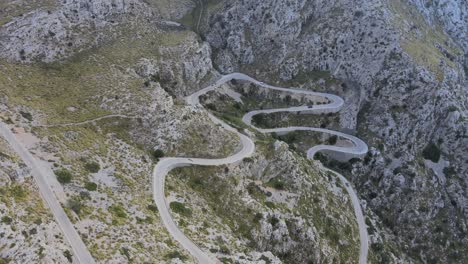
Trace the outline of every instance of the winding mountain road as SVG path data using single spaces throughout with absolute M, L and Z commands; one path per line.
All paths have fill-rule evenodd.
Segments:
M 321 128 L 305 127 L 291 127 L 268 129 L 256 128 L 251 122 L 253 116 L 264 113 L 289 112 L 332 113 L 340 111 L 344 102 L 339 96 L 324 93 L 320 93 L 297 89 L 293 89 L 271 86 L 240 73 L 233 73 L 222 77 L 213 84 L 191 95 L 186 98 L 187 103 L 195 109 L 203 109 L 199 101 L 199 96 L 216 89 L 223 84 L 234 79 L 252 82 L 265 88 L 292 93 L 317 96 L 327 98 L 330 103 L 319 105 L 294 107 L 275 109 L 257 110 L 247 113 L 243 118 L 244 123 L 261 133 L 283 133 L 295 131 L 312 131 L 332 134 L 353 141 L 353 147 L 340 147 L 328 145 L 319 145 L 311 147 L 307 153 L 307 157 L 311 159 L 318 151 L 328 151 L 347 154 L 360 157 L 366 154 L 368 150 L 367 145 L 361 140 L 353 136 L 336 131 Z M 208 112 L 210 119 L 215 123 L 220 125 L 225 129 L 238 135 L 241 141 L 242 149 L 237 153 L 229 157 L 218 159 L 176 158 L 163 158 L 156 165 L 153 172 L 153 197 L 158 208 L 163 222 L 171 235 L 200 263 L 219 263 L 214 256 L 205 253 L 180 230 L 172 218 L 166 199 L 164 189 L 166 175 L 174 168 L 193 165 L 216 166 L 239 162 L 243 159 L 252 155 L 255 150 L 255 145 L 251 138 L 232 127 Z M 31 170 L 32 174 L 38 185 L 41 195 L 48 205 L 71 246 L 75 257 L 79 263 L 95 263 L 94 260 L 64 211 L 47 182 L 46 177 L 55 177 L 50 169 L 40 165 L 15 136 L 6 124 L 0 121 L 0 135 L 4 137 L 24 161 Z M 350 183 L 340 174 L 326 168 L 322 168 L 337 175 L 342 182 L 350 196 L 359 227 L 360 241 L 360 250 L 359 263 L 363 264 L 367 262 L 368 244 L 368 236 L 363 214 L 358 198 Z M 44 127 L 81 125 L 112 117 L 133 118 L 125 115 L 110 115 L 82 122 L 53 125 L 42 125 Z
M 0 122 L 0 135 L 5 138 L 10 145 L 31 170 L 31 173 L 37 184 L 41 195 L 50 209 L 54 217 L 65 236 L 72 249 L 74 257 L 78 260 L 78 263 L 87 264 L 91 264 L 95 263 L 94 259 L 83 242 L 80 236 L 69 219 L 53 192 L 47 181 L 47 177 L 55 177 L 55 176 L 51 169 L 40 164 L 22 144 L 15 136 L 10 129 L 5 123 Z
M 237 80 L 249 81 L 265 88 L 292 93 L 305 94 L 327 98 L 330 103 L 321 105 L 292 107 L 277 109 L 257 110 L 247 113 L 243 118 L 243 122 L 261 133 L 275 133 L 298 131 L 313 131 L 332 134 L 345 138 L 353 142 L 354 147 L 342 147 L 327 145 L 318 145 L 309 149 L 306 156 L 311 159 L 318 151 L 328 151 L 347 154 L 353 156 L 361 157 L 367 153 L 368 149 L 367 145 L 361 140 L 356 137 L 339 132 L 321 128 L 303 127 L 290 127 L 270 129 L 263 129 L 253 126 L 251 122 L 253 116 L 263 113 L 288 112 L 292 112 L 305 111 L 313 113 L 331 113 L 340 111 L 345 102 L 338 96 L 325 93 L 319 93 L 310 91 L 277 87 L 260 82 L 244 74 L 238 73 L 233 73 L 228 75 L 223 76 L 213 84 L 187 97 L 186 102 L 194 108 L 199 109 L 203 108 L 199 101 L 199 97 L 208 92 L 216 89 L 223 84 L 234 79 Z M 214 166 L 239 162 L 244 158 L 251 156 L 254 152 L 255 148 L 254 142 L 250 138 L 208 112 L 208 114 L 215 123 L 220 125 L 224 128 L 237 134 L 240 138 L 242 145 L 242 149 L 237 153 L 229 157 L 218 159 L 174 158 L 163 158 L 156 165 L 153 172 L 153 194 L 155 202 L 160 212 L 163 223 L 175 240 L 179 242 L 199 263 L 220 263 L 214 257 L 208 253 L 204 252 L 183 233 L 178 227 L 172 218 L 165 195 L 164 188 L 166 175 L 174 168 L 193 165 Z M 365 264 L 367 261 L 368 247 L 368 236 L 363 214 L 358 198 L 350 183 L 342 175 L 325 168 L 324 169 L 337 175 L 345 187 L 351 198 L 358 224 L 360 237 L 360 247 L 359 264 Z

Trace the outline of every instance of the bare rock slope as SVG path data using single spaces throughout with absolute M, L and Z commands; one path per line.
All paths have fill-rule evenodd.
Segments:
M 334 1 L 270 1 L 245 1 L 241 4 L 222 2 L 215 12 L 210 12 L 202 28 L 214 51 L 214 62 L 222 72 L 240 70 L 269 81 L 276 78 L 279 83 L 293 83 L 307 86 L 322 86 L 331 80 L 331 75 L 343 81 L 344 85 L 335 91 L 344 97 L 346 102 L 351 102 L 340 122 L 363 138 L 375 149 L 365 161 L 356 163 L 350 174 L 363 198 L 368 201 L 369 209 L 379 216 L 380 221 L 396 235 L 393 239 L 402 245 L 401 249 L 411 255 L 414 261 L 460 261 L 467 257 L 462 245 L 466 242 L 468 196 L 465 190 L 467 183 L 466 174 L 467 90 L 465 58 L 466 54 L 466 3 L 460 0 L 449 3 L 428 1 Z M 376 240 L 375 250 L 386 247 Z

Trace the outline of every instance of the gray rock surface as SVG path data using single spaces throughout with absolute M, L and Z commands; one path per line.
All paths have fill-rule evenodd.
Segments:
M 466 149 L 467 84 L 463 63 L 466 52 L 466 2 L 434 3 L 431 8 L 423 1 L 412 1 L 415 6 L 405 1 L 368 1 L 364 2 L 346 1 L 299 1 L 289 2 L 272 0 L 260 2 L 243 0 L 243 4 L 225 3 L 220 13 L 213 13 L 204 33 L 214 50 L 214 61 L 221 71 L 241 70 L 269 81 L 277 77 L 278 82 L 296 82 L 307 86 L 320 84 L 320 78 L 326 80 L 328 76 L 314 77 L 323 70 L 345 82 L 346 88 L 335 91 L 342 95 L 346 102 L 351 102 L 341 119 L 349 129 L 353 129 L 369 143 L 380 149 L 368 164 L 357 164 L 352 176 L 363 198 L 368 199 L 370 209 L 379 215 L 385 226 L 394 232 L 403 252 L 407 252 L 417 261 L 459 261 L 466 257 L 461 245 L 466 242 L 468 194 L 463 189 L 467 185 Z M 450 163 L 448 180 L 440 181 L 431 168 L 424 166 L 422 151 L 432 141 L 441 149 L 441 157 Z M 444 26 L 445 32 L 435 23 L 440 20 Z M 383 164 L 374 163 L 381 157 Z
M 0 56 L 11 59 L 30 62 L 35 61 L 49 62 L 72 55 L 76 52 L 110 39 L 116 33 L 111 29 L 134 20 L 137 16 L 141 19 L 149 18 L 153 15 L 150 8 L 143 1 L 133 0 L 100 0 L 96 1 L 76 0 L 64 0 L 56 8 L 39 8 L 19 17 L 15 18 L 0 29 L 0 36 L 2 36 Z
M 369 258 L 371 263 L 404 262 L 460 263 L 468 257 L 464 247 L 468 242 L 467 141 L 467 2 L 462 0 L 444 0 L 296 1 L 269 0 L 213 1 L 76 0 L 54 1 L 31 0 L 0 2 L 0 71 L 11 75 L 0 76 L 0 115 L 8 113 L 15 125 L 28 128 L 41 122 L 93 115 L 86 112 L 87 102 L 96 100 L 99 111 L 138 116 L 131 124 L 130 136 L 140 144 L 182 156 L 218 157 L 236 148 L 236 139 L 211 123 L 204 113 L 194 113 L 179 98 L 198 90 L 217 74 L 213 67 L 224 73 L 242 71 L 265 82 L 335 93 L 345 98 L 344 109 L 340 112 L 339 125 L 367 142 L 371 150 L 367 157 L 347 164 L 329 163 L 351 179 L 366 205 L 364 209 L 370 229 L 372 244 Z M 321 244 L 319 231 L 312 226 L 303 232 L 307 219 L 268 209 L 266 216 L 281 219 L 274 227 L 264 219 L 260 222 L 260 232 L 254 234 L 259 246 L 249 257 L 262 262 L 263 253 L 276 263 L 280 254 L 294 249 L 305 257 L 304 245 L 312 247 L 314 260 L 330 260 L 339 254 L 334 247 Z M 269 166 L 298 162 L 283 144 L 277 142 L 278 156 L 273 165 L 259 156 L 254 165 L 229 169 L 246 181 L 235 186 L 249 199 L 245 191 L 249 180 L 269 181 L 272 175 L 260 174 Z M 61 90 L 46 78 L 68 85 L 79 84 L 94 96 L 79 101 L 84 105 L 67 103 L 63 109 L 47 108 L 47 98 L 58 94 L 35 92 L 46 85 Z M 53 146 L 45 140 L 41 145 L 52 152 L 63 153 L 67 162 L 89 154 L 69 146 L 60 152 L 59 144 L 88 140 L 79 128 L 56 135 L 61 143 Z M 108 147 L 109 134 L 101 135 L 106 142 L 93 142 L 108 150 L 105 157 L 96 155 L 110 163 L 120 163 L 137 155 L 148 158 L 122 141 Z M 139 179 L 136 189 L 148 185 L 133 168 L 142 168 L 140 159 L 135 161 L 133 166 L 124 166 L 128 178 L 115 179 L 105 188 L 124 190 L 127 197 L 140 197 L 126 183 L 135 178 Z M 130 225 L 114 226 L 94 219 L 78 226 L 97 226 L 88 233 L 93 237 L 112 230 L 114 238 L 135 239 L 127 231 Z M 120 196 L 107 197 L 105 193 L 97 192 L 93 198 L 106 200 L 95 205 L 85 200 L 86 206 L 107 209 L 111 203 L 122 203 L 125 209 L 140 217 L 146 209 L 136 209 Z M 3 181 L 27 182 L 27 173 L 18 164 L 2 161 L 5 168 L 0 174 Z M 192 8 L 196 16 L 201 14 L 200 37 L 173 20 L 182 19 Z M 129 243 L 124 244 L 132 254 L 148 261 L 155 252 L 166 252 L 178 247 L 151 240 L 148 244 L 157 244 L 157 251 L 142 254 Z M 121 249 L 107 248 L 103 259 L 121 262 L 128 260 Z M 84 178 L 64 191 L 75 198 L 85 182 Z M 440 158 L 434 162 L 428 160 L 424 150 L 433 145 L 432 152 L 440 152 Z M 109 69 L 92 75 L 81 69 L 97 65 Z M 47 249 L 48 255 L 62 260 L 61 252 Z M 79 172 L 82 165 L 57 162 Z M 162 230 L 155 216 L 155 225 L 147 230 Z M 37 261 L 30 254 L 19 262 Z M 298 180 L 296 168 L 291 167 L 292 179 Z M 8 251 L 8 256 L 19 253 L 17 246 Z M 305 193 L 305 186 L 295 186 L 297 193 Z M 146 40 L 153 36 L 158 38 L 142 44 L 139 40 Z M 125 157 L 114 158 L 115 153 L 126 153 Z M 60 250 L 67 247 L 53 240 Z M 225 238 L 233 234 L 221 229 Z M 219 220 L 215 214 L 204 216 Z M 233 258 L 240 261 L 242 252 Z M 113 52 L 101 50 L 111 46 Z M 37 242 L 25 246 L 36 248 Z M 122 169 L 109 163 L 109 168 Z M 278 243 L 269 245 L 271 239 Z
M 468 31 L 466 27 L 468 23 L 468 6 L 465 1 L 459 0 L 443 0 L 439 1 L 419 0 L 410 0 L 409 2 L 415 6 L 421 12 L 428 23 L 435 27 L 440 23 L 442 24 L 445 30 L 455 41 L 459 43 L 466 53 L 468 52 Z

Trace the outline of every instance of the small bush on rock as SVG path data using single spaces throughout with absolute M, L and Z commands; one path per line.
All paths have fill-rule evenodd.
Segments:
M 330 145 L 335 145 L 337 142 L 337 136 L 335 135 L 331 135 L 333 136 L 329 137 L 328 142 Z
M 431 141 L 423 150 L 423 157 L 428 160 L 430 160 L 435 163 L 436 163 L 439 161 L 440 157 L 440 149 L 432 142 Z
M 89 182 L 85 183 L 85 188 L 89 191 L 96 191 L 97 189 L 97 184 L 93 182 Z
M 171 202 L 170 205 L 171 210 L 183 216 L 190 217 L 192 213 L 191 209 L 187 208 L 183 203 L 177 202 Z
M 70 183 L 73 177 L 70 171 L 69 171 L 65 169 L 55 170 L 54 172 L 56 176 L 58 181 L 63 184 Z
M 12 218 L 11 218 L 8 216 L 4 216 L 1 218 L 1 222 L 9 225 L 10 224 L 12 223 Z
M 92 173 L 95 173 L 99 172 L 100 168 L 100 167 L 99 163 L 95 162 L 90 162 L 85 164 L 85 169 Z
M 152 156 L 157 159 L 161 158 L 165 156 L 165 152 L 164 154 L 163 150 L 159 149 L 157 149 L 152 152 Z

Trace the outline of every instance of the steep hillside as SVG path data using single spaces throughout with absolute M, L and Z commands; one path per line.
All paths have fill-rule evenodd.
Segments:
M 358 187 L 358 191 L 368 202 L 369 207 L 394 234 L 403 251 L 409 253 L 415 261 L 460 261 L 467 257 L 462 245 L 466 240 L 467 216 L 466 167 L 467 125 L 466 120 L 467 84 L 463 65 L 467 45 L 463 37 L 466 29 L 466 5 L 463 1 L 450 4 L 439 3 L 441 9 L 415 1 L 417 7 L 405 1 L 369 1 L 365 2 L 345 1 L 271 1 L 243 1 L 242 5 L 238 3 L 220 3 L 216 12 L 208 13 L 202 28 L 204 36 L 213 47 L 215 66 L 223 72 L 240 70 L 267 81 L 276 80 L 280 83 L 292 83 L 306 87 L 324 87 L 330 75 L 342 81 L 343 85 L 333 90 L 344 97 L 347 104 L 339 119 L 341 124 L 357 133 L 375 148 L 366 160 L 354 163 L 348 173 Z M 436 22 L 430 10 L 438 10 Z M 448 12 L 452 16 L 442 16 Z M 375 248 L 380 247 L 376 240 Z
M 205 114 L 192 112 L 179 97 L 198 90 L 201 83 L 215 77 L 210 58 L 210 46 L 201 42 L 195 34 L 176 23 L 166 23 L 158 13 L 166 10 L 162 3 L 125 2 L 103 1 L 90 3 L 86 1 L 70 1 L 55 4 L 49 13 L 49 5 L 40 3 L 29 10 L 23 6 L 5 2 L 9 9 L 25 15 L 10 17 L 11 21 L 1 26 L 1 32 L 10 36 L 1 39 L 2 53 L 0 68 L 0 108 L 2 120 L 21 133 L 17 135 L 36 157 L 53 170 L 56 178 L 50 179 L 53 190 L 96 261 L 101 262 L 170 262 L 175 259 L 190 261 L 191 257 L 175 244 L 160 223 L 159 216 L 151 198 L 151 174 L 154 164 L 161 155 L 188 155 L 211 157 L 228 155 L 237 149 L 239 143 L 236 137 L 213 124 Z M 60 251 L 68 250 L 67 257 L 73 258 L 73 254 L 64 240 L 47 240 L 55 251 L 41 249 L 37 255 L 27 255 L 21 258 L 16 257 L 20 249 L 33 251 L 43 246 L 35 240 L 22 240 L 22 222 L 16 232 L 2 224 L 2 243 L 0 255 L 6 261 L 36 261 L 41 260 L 63 263 L 68 261 Z M 24 182 L 14 178 L 2 178 L 2 185 L 28 189 L 32 182 L 31 178 Z M 176 18 L 192 5 L 180 1 L 172 12 Z M 47 213 L 48 207 L 42 207 L 41 212 L 47 214 L 48 226 L 54 226 L 53 218 Z M 40 202 L 38 192 L 28 196 L 27 202 Z M 8 215 L 15 216 L 16 212 L 5 211 Z M 5 198 L 12 196 L 6 188 Z M 6 166 L 0 171 L 9 174 Z M 18 215 L 22 214 L 22 208 L 18 206 Z M 55 232 L 63 236 L 55 225 Z
M 28 169 L 11 148 L 7 142 L 0 138 L 0 163 L 2 170 L 0 170 L 0 210 L 1 214 L 0 223 L 0 248 L 2 253 L 0 256 L 0 263 L 9 263 L 9 261 L 16 263 L 33 262 L 64 262 L 71 261 L 72 257 L 71 250 L 64 240 L 63 236 L 54 220 L 42 201 L 36 186 L 29 173 Z
M 358 263 L 360 232 L 348 187 L 354 188 L 358 194 L 370 238 L 368 263 L 463 263 L 468 257 L 468 192 L 467 78 L 468 60 L 468 3 L 461 0 L 376 0 L 366 1 L 250 0 L 234 1 L 212 0 L 17 0 L 0 2 L 0 120 L 13 130 L 15 138 L 42 164 L 53 171 L 47 181 L 96 263 L 195 263 L 197 258 L 184 248 L 167 228 L 153 198 L 153 168 L 163 157 L 223 158 L 238 152 L 242 146 L 236 131 L 251 138 L 256 146 L 254 155 L 236 163 L 222 166 L 194 166 L 175 169 L 167 175 L 165 193 L 174 220 L 180 230 L 204 252 L 224 263 Z M 76 256 L 32 178 L 30 170 L 0 136 L 0 263 L 42 262 L 47 263 L 77 262 Z M 263 82 L 339 95 L 345 100 L 341 111 L 319 115 L 295 112 L 257 115 L 252 120 L 257 127 L 311 126 L 336 130 L 364 139 L 371 151 L 364 157 L 340 162 L 321 152 L 312 160 L 307 159 L 307 149 L 319 144 L 349 147 L 352 141 L 325 133 L 297 131 L 286 134 L 263 134 L 249 127 L 241 118 L 251 110 L 305 105 L 309 108 L 330 103 L 326 97 L 293 96 L 261 87 Z M 201 105 L 193 105 L 185 98 L 232 72 L 247 73 L 261 82 L 231 81 L 201 97 Z M 230 132 L 211 120 L 209 112 L 235 128 Z M 352 182 L 345 185 L 324 165 L 341 173 Z

